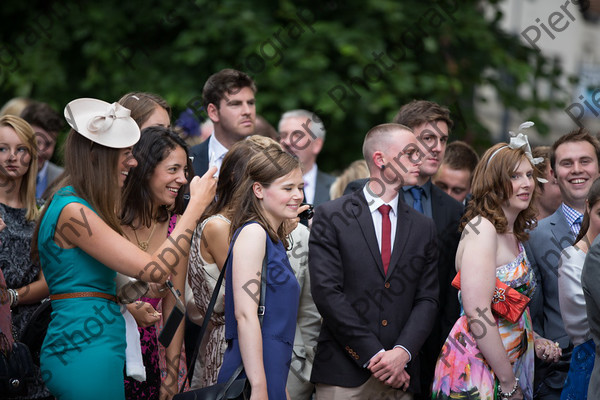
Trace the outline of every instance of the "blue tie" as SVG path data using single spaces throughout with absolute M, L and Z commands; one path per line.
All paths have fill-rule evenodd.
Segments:
M 576 237 L 577 237 L 581 228 L 582 220 L 582 218 L 584 217 L 580 216 L 573 222 L 572 230 L 575 236 Z
M 410 188 L 411 195 L 412 195 L 414 200 L 413 204 L 413 208 L 421 213 L 424 213 L 423 207 L 421 199 L 422 198 L 423 190 L 420 186 L 414 186 Z

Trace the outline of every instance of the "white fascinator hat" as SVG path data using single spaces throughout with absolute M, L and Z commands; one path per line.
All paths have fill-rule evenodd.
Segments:
M 82 98 L 74 100 L 67 104 L 64 110 L 64 115 L 66 120 L 71 127 L 81 135 L 94 142 L 110 148 L 124 148 L 132 146 L 140 139 L 140 130 L 134 119 L 130 117 L 130 110 L 115 102 L 111 104 L 101 100 L 90 98 Z

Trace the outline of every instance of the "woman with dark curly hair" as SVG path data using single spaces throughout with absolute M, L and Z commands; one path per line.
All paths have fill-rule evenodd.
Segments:
M 463 220 L 462 233 L 456 256 L 456 267 L 459 272 L 463 312 L 450 333 L 437 362 L 433 386 L 433 399 L 449 399 L 467 395 L 482 399 L 532 399 L 534 355 L 547 360 L 558 360 L 562 350 L 552 342 L 534 334 L 527 304 L 535 289 L 536 282 L 522 243 L 528 239 L 527 230 L 535 228 L 535 177 L 539 174 L 534 166 L 538 160 L 533 159 L 526 135 L 520 134 L 511 138 L 510 144 L 500 143 L 487 150 L 474 172 L 472 191 L 473 198 L 469 203 Z M 496 303 L 502 303 L 508 310 L 500 313 Z M 510 300 L 514 298 L 521 302 L 521 308 Z M 520 128 L 530 127 L 532 123 L 525 123 Z

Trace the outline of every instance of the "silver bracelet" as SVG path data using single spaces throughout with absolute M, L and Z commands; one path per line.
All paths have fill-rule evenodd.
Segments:
M 14 289 L 8 289 L 9 294 L 10 292 L 11 297 L 10 308 L 13 308 L 17 306 L 19 301 L 19 297 L 18 292 Z
M 498 384 L 498 388 L 500 393 L 500 397 L 504 399 L 507 399 L 513 396 L 516 392 L 519 386 L 519 378 L 515 378 L 515 383 L 511 391 L 509 392 L 504 392 L 500 385 L 501 384 Z

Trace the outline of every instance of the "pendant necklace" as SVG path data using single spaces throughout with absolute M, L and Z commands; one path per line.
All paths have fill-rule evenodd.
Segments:
M 140 241 L 137 235 L 136 229 L 133 229 L 134 234 L 139 248 L 144 251 L 146 251 L 148 247 L 150 241 L 158 223 L 159 222 L 156 222 L 153 227 L 146 241 Z

